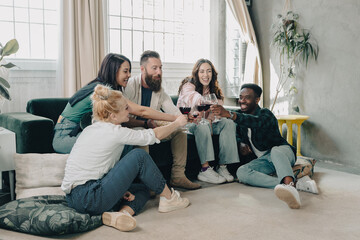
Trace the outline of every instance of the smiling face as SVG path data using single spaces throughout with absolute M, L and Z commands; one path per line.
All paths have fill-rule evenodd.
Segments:
M 240 97 L 238 103 L 239 101 L 240 107 L 242 112 L 249 114 L 254 114 L 256 108 L 260 99 L 260 98 L 259 96 L 258 98 L 253 89 L 247 88 L 243 88 L 240 93 Z
M 150 57 L 145 64 L 141 66 L 141 68 L 143 79 L 148 87 L 153 91 L 157 92 L 161 89 L 162 79 L 162 63 L 160 59 L 152 57 Z
M 209 85 L 212 79 L 212 68 L 210 64 L 208 63 L 202 63 L 199 68 L 198 77 L 200 82 L 204 87 Z
M 125 61 L 121 64 L 121 65 L 117 72 L 116 76 L 116 80 L 119 85 L 125 88 L 127 85 L 128 79 L 130 78 L 131 74 L 130 70 L 130 66 L 129 62 Z

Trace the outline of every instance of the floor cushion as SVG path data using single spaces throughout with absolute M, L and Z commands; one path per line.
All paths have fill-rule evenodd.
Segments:
M 316 160 L 310 157 L 298 156 L 294 166 L 292 167 L 295 178 L 300 178 L 307 175 L 311 177 L 313 176 L 314 172 L 314 166 L 316 162 Z
M 91 216 L 88 214 L 82 214 L 77 212 L 68 206 L 66 201 L 65 196 L 53 195 L 47 195 L 45 196 L 38 196 L 14 200 L 0 207 L 0 227 L 3 228 L 20 232 L 38 235 L 58 235 L 70 233 L 74 233 L 88 231 L 98 227 L 102 225 L 101 216 Z

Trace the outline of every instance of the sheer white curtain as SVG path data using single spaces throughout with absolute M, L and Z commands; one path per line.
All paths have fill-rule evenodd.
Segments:
M 62 80 L 63 78 L 64 97 L 70 97 L 79 89 L 95 78 L 101 63 L 105 55 L 105 43 L 104 22 L 105 22 L 103 9 L 105 5 L 103 1 L 106 0 L 83 0 L 79 1 L 67 0 L 62 0 L 61 39 L 59 73 Z
M 245 0 L 226 0 L 235 18 L 238 22 L 240 26 L 242 36 L 247 43 L 248 44 L 246 52 L 246 60 L 245 71 L 244 76 L 245 82 L 255 83 L 262 87 L 263 85 L 262 70 L 259 50 L 254 30 L 248 10 L 246 5 Z M 262 105 L 262 98 L 261 103 Z

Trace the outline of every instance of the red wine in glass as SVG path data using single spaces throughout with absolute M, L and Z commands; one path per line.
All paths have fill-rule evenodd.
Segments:
M 189 114 L 191 110 L 191 107 L 180 107 L 179 110 L 180 110 L 182 114 Z
M 205 104 L 205 109 L 204 110 L 206 111 L 210 108 L 211 104 Z
M 198 111 L 204 111 L 206 106 L 207 105 L 198 105 L 197 107 Z

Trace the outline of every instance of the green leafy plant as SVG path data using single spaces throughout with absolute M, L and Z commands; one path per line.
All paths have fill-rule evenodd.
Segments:
M 278 95 L 283 88 L 288 79 L 296 79 L 296 67 L 304 63 L 306 68 L 309 60 L 313 59 L 316 61 L 318 57 L 319 49 L 316 43 L 312 38 L 310 32 L 303 29 L 299 29 L 298 22 L 299 15 L 289 10 L 285 16 L 279 14 L 276 21 L 272 27 L 274 33 L 272 43 L 271 45 L 275 47 L 276 51 L 279 56 L 279 81 L 277 85 L 275 98 L 270 111 L 273 111 Z M 288 91 L 296 94 L 298 91 L 296 86 L 292 85 Z M 299 112 L 299 106 L 292 106 L 293 110 Z
M 14 67 L 17 66 L 12 63 L 1 63 L 4 57 L 8 56 L 17 52 L 19 48 L 19 45 L 16 39 L 13 39 L 9 41 L 3 46 L 0 42 L 0 70 L 3 70 L 3 68 L 9 69 Z M 0 97 L 7 99 L 7 100 L 11 100 L 11 98 L 8 89 L 10 88 L 10 84 L 9 83 L 5 77 L 0 76 Z

